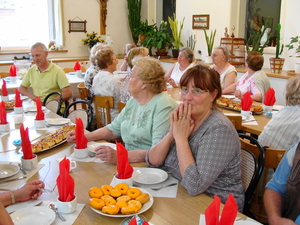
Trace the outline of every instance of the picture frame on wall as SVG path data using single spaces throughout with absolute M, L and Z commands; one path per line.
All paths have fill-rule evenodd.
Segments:
M 82 32 L 86 33 L 87 32 L 86 29 L 86 25 L 87 21 L 86 20 L 84 21 L 72 21 L 70 20 L 68 21 L 69 25 L 69 32 L 68 30 L 69 34 L 71 32 Z
M 200 15 L 193 15 L 192 18 L 192 29 L 209 29 L 209 23 L 210 15 L 208 14 L 204 14 Z

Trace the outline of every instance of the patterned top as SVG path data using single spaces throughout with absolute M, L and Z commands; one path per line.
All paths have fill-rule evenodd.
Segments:
M 85 87 L 90 90 L 91 94 L 93 94 L 92 91 L 92 86 L 94 77 L 98 74 L 99 70 L 98 66 L 94 66 L 92 63 L 87 70 L 86 73 L 84 80 L 85 86 Z
M 240 90 L 242 95 L 249 91 L 251 92 L 251 95 L 261 94 L 261 93 L 256 85 L 256 84 L 254 80 L 254 75 L 251 76 L 247 79 L 246 79 L 248 76 L 249 75 L 247 71 L 238 81 L 238 83 L 236 87 L 236 90 Z
M 126 104 L 128 101 L 132 96 L 130 92 L 128 92 L 128 91 L 130 76 L 127 75 L 123 81 L 122 81 L 120 89 L 120 100 L 121 102 Z
M 239 211 L 242 211 L 244 203 L 244 192 L 241 177 L 241 173 L 240 164 L 241 160 L 240 151 L 240 143 L 238 135 L 232 124 L 223 113 L 217 110 L 213 110 L 210 115 L 202 124 L 189 138 L 189 143 L 195 162 L 188 166 L 183 177 L 181 176 L 175 141 L 171 146 L 168 154 L 163 165 L 170 171 L 175 178 L 181 181 L 181 185 L 185 187 L 190 195 L 197 195 L 204 193 L 212 197 L 217 194 L 221 199 L 223 203 L 225 203 L 229 193 L 232 193 L 235 198 L 239 208 Z M 148 159 L 148 155 L 146 155 L 146 161 L 149 167 L 150 165 Z
M 236 76 L 237 74 L 236 68 L 232 65 L 231 65 L 229 66 L 228 66 L 226 70 L 221 74 L 220 75 L 220 80 L 222 89 L 224 89 L 225 81 L 226 76 L 230 73 L 233 72 L 235 72 Z M 215 65 L 211 65 L 210 68 L 214 69 Z

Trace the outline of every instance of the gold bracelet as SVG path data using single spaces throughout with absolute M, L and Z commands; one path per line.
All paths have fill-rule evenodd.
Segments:
M 12 204 L 15 204 L 15 196 L 13 192 L 14 191 L 10 191 L 11 196 L 11 200 Z

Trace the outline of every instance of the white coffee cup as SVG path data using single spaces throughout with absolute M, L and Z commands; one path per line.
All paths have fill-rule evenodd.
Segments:
M 24 119 L 25 121 L 25 116 L 22 114 L 14 114 L 16 115 L 12 115 L 13 119 L 14 119 L 14 123 L 16 124 L 20 124 L 23 123 Z
M 89 152 L 88 148 L 82 149 L 77 149 L 75 146 L 74 149 L 74 154 L 75 158 L 87 158 L 88 156 L 88 150 Z
M 24 111 L 23 107 L 14 107 L 14 113 L 17 114 L 22 114 Z
M 21 162 L 23 169 L 28 170 L 32 170 L 36 168 L 37 168 L 38 160 L 37 161 L 37 156 L 36 154 L 32 154 L 35 156 L 31 159 L 23 159 L 25 158 L 21 157 Z
M 76 161 L 72 161 L 72 159 L 68 157 L 66 157 L 66 160 L 67 158 L 70 162 L 70 172 L 73 168 L 74 170 L 77 166 L 77 165 Z M 60 158 L 56 160 L 58 161 L 56 162 L 59 162 L 63 160 L 64 158 Z
M 10 131 L 10 124 L 8 123 L 4 124 L 0 124 L 0 132 L 6 132 Z
M 246 119 L 249 119 L 252 114 L 252 112 L 251 111 L 247 111 L 241 110 L 241 115 L 246 117 Z
M 113 187 L 120 183 L 125 183 L 130 186 L 133 186 L 133 177 L 131 177 L 127 179 L 120 179 L 116 177 L 117 175 L 116 173 L 113 177 L 112 181 L 111 181 L 110 185 Z
M 273 108 L 273 106 L 271 106 L 263 105 L 263 111 L 266 112 L 272 112 Z
M 76 211 L 77 207 L 77 197 L 75 196 L 76 197 L 72 200 L 68 202 L 63 202 L 59 200 L 59 196 L 57 199 L 57 206 L 58 212 L 67 214 L 74 213 L 72 212 Z
M 44 120 L 36 120 L 35 118 L 34 123 L 35 127 L 38 128 L 44 128 L 46 124 L 46 121 Z

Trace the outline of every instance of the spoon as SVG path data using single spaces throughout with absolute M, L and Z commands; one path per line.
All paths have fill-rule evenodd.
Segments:
M 61 215 L 62 214 L 58 212 L 57 208 L 54 204 L 50 204 L 50 207 L 57 215 L 62 221 L 66 221 L 66 219 Z

